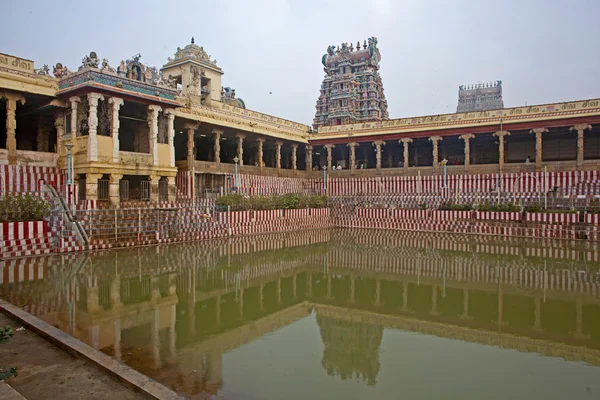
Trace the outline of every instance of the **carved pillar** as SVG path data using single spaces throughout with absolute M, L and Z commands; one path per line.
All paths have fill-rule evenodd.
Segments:
M 494 136 L 498 137 L 499 141 L 499 170 L 501 174 L 504 170 L 504 137 L 510 135 L 510 131 L 499 131 L 494 133 Z
M 98 198 L 98 181 L 102 176 L 102 174 L 87 174 L 86 177 L 86 200 L 97 200 Z
M 465 159 L 464 163 L 465 171 L 468 171 L 470 166 L 470 140 L 476 137 L 472 134 L 464 134 L 459 137 L 464 140 L 464 155 Z
M 176 178 L 174 177 L 167 177 L 168 198 L 166 199 L 169 201 L 175 201 L 176 199 L 176 192 L 177 194 L 176 185 Z
M 281 141 L 276 141 L 276 166 L 277 170 L 280 170 L 281 168 L 281 148 L 283 144 L 283 142 Z
M 119 117 L 119 111 L 124 102 L 121 98 L 112 97 L 107 101 L 112 107 L 111 133 L 113 144 L 113 163 L 119 163 L 120 159 L 119 150 L 119 130 L 120 126 Z
M 433 148 L 432 154 L 433 156 L 433 168 L 436 169 L 438 168 L 438 148 L 439 142 L 443 139 L 439 136 L 433 136 L 428 139 L 432 142 Z
M 174 109 L 167 109 L 164 111 L 168 118 L 167 135 L 168 143 L 170 152 L 169 157 L 169 167 L 175 167 L 175 158 L 174 135 L 175 134 L 174 127 L 174 120 L 175 118 Z
M 350 167 L 351 170 L 355 170 L 356 164 L 356 148 L 359 144 L 355 142 L 351 142 L 346 145 L 349 147 L 350 151 L 349 157 Z
M 409 144 L 413 142 L 413 139 L 408 138 L 404 138 L 399 140 L 403 145 L 403 167 L 406 171 L 407 170 L 409 166 Z
M 89 131 L 88 142 L 88 146 L 87 161 L 98 161 L 98 144 L 97 133 L 98 119 L 97 110 L 98 102 L 103 96 L 97 93 L 88 93 L 87 97 L 89 105 L 88 124 Z
M 81 101 L 79 97 L 75 96 L 74 96 L 69 99 L 71 107 L 71 132 L 69 132 L 73 142 L 75 137 L 77 137 L 77 124 L 78 104 Z
M 156 166 L 158 165 L 158 114 L 161 110 L 161 106 L 151 105 L 148 108 L 148 116 L 147 120 L 149 128 L 149 142 L 150 153 L 153 158 L 153 165 Z
M 536 137 L 536 153 L 535 160 L 536 170 L 541 170 L 542 164 L 542 134 L 549 131 L 545 128 L 537 128 L 535 129 L 530 130 L 530 133 L 535 133 Z
M 327 168 L 328 170 L 332 170 L 332 151 L 334 147 L 335 149 L 335 145 L 329 144 L 328 144 L 323 147 L 327 150 Z
M 214 161 L 217 165 L 218 167 L 220 164 L 220 144 L 221 136 L 224 132 L 223 130 L 215 129 L 213 129 L 214 139 Z
M 244 139 L 247 135 L 243 133 L 236 133 L 236 137 L 238 138 L 237 152 L 237 156 L 239 159 L 239 166 L 243 166 L 243 143 Z
M 294 143 L 292 145 L 292 152 L 291 156 L 292 166 L 292 170 L 296 170 L 297 168 L 297 150 L 298 144 Z
M 120 181 L 124 175 L 111 174 L 109 178 L 109 200 L 111 205 L 116 206 L 120 205 Z
M 22 96 L 5 93 L 2 97 L 6 98 L 6 113 L 7 111 L 6 127 L 7 137 L 6 144 L 8 152 L 8 160 L 10 165 L 17 165 L 17 154 L 16 131 L 17 124 L 16 117 L 17 101 L 24 105 L 26 100 Z
M 64 134 L 65 136 L 64 127 L 64 112 L 65 111 L 61 110 L 54 113 L 54 124 L 57 134 L 57 143 L 58 163 L 58 168 L 66 168 L 66 155 L 67 151 L 64 145 Z
M 153 203 L 158 203 L 159 199 L 159 181 L 161 177 L 159 176 L 151 175 L 150 178 L 150 201 Z
M 305 145 L 305 161 L 306 167 L 305 165 L 305 170 L 308 171 L 312 170 L 312 145 L 308 144 L 309 145 Z
M 379 140 L 380 141 L 376 141 L 371 145 L 375 146 L 376 150 L 376 169 L 379 170 L 381 169 L 381 147 L 386 145 L 385 141 Z
M 584 162 L 584 130 L 591 130 L 592 126 L 588 124 L 577 124 L 570 128 L 571 131 L 577 131 L 577 168 L 579 169 L 583 168 Z
M 199 126 L 194 124 L 186 124 L 184 126 L 187 131 L 188 140 L 187 143 L 187 166 L 190 173 L 190 181 L 189 183 L 190 187 L 190 191 L 192 199 L 195 199 L 195 158 L 194 139 L 195 129 Z
M 260 137 L 256 139 L 258 144 L 257 149 L 257 161 L 258 165 L 261 170 L 264 168 L 263 153 L 263 145 L 265 141 L 265 138 L 260 138 Z

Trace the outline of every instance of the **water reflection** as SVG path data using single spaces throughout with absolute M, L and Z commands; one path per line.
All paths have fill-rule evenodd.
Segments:
M 600 318 L 598 250 L 589 246 L 574 247 L 560 242 L 527 242 L 467 236 L 440 236 L 418 233 L 341 230 L 324 230 L 199 243 L 89 254 L 28 259 L 0 263 L 0 295 L 68 333 L 188 396 L 204 392 L 239 398 L 252 394 L 259 398 L 281 398 L 255 382 L 271 367 L 299 369 L 304 373 L 284 375 L 276 385 L 284 387 L 310 379 L 317 394 L 336 392 L 348 385 L 362 385 L 365 389 L 354 388 L 344 398 L 358 398 L 371 388 L 381 399 L 392 395 L 395 381 L 389 379 L 392 361 L 385 361 L 386 352 L 396 358 L 406 357 L 405 338 L 398 342 L 398 331 L 492 346 L 600 366 Z M 280 356 L 291 350 L 291 359 Z M 258 358 L 247 355 L 257 351 Z M 304 347 L 294 345 L 305 340 Z

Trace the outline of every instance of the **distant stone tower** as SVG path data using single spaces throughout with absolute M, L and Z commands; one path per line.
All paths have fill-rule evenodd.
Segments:
M 502 96 L 502 81 L 499 80 L 492 83 L 480 84 L 465 86 L 463 85 L 459 86 L 457 112 L 465 112 L 489 110 L 500 109 L 504 108 Z
M 317 101 L 316 110 L 313 126 L 315 130 L 321 126 L 348 124 L 362 122 L 379 121 L 389 119 L 381 78 L 378 72 L 381 56 L 374 36 L 363 43 L 362 50 L 359 41 L 355 49 L 352 44 L 343 43 L 338 49 L 334 46 L 329 46 L 326 54 L 322 56 L 322 61 L 326 75 L 321 86 L 320 95 Z

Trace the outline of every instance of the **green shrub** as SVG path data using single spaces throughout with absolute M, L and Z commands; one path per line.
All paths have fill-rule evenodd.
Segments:
M 238 194 L 231 194 L 217 198 L 215 205 L 224 208 L 228 208 L 232 211 L 261 210 L 290 209 L 319 208 L 325 208 L 328 204 L 328 197 L 321 195 L 308 195 L 292 193 L 278 196 L 256 196 L 248 197 Z
M 7 343 L 12 337 L 14 332 L 12 328 L 8 326 L 3 326 L 5 327 L 0 327 L 0 344 Z M 18 376 L 18 371 L 16 367 L 6 368 L 0 366 L 0 381 L 4 380 L 13 376 L 15 377 Z
M 439 210 L 443 210 L 464 211 L 469 211 L 473 209 L 473 208 L 472 204 L 467 203 L 463 204 L 459 204 L 443 203 L 443 205 L 442 203 L 438 209 Z
M 478 206 L 478 211 L 489 211 L 512 212 L 516 212 L 521 210 L 521 206 L 511 203 L 492 204 L 488 202 L 484 202 Z
M 592 214 L 596 214 L 600 213 L 600 205 L 598 199 L 594 197 L 590 202 L 590 203 L 589 207 L 587 211 Z
M 535 204 L 525 207 L 525 211 L 529 213 L 536 213 L 543 212 L 544 210 L 541 204 Z
M 51 207 L 49 203 L 40 197 L 29 194 L 23 195 L 10 195 L 0 198 L 0 222 L 40 221 L 49 216 L 51 211 Z

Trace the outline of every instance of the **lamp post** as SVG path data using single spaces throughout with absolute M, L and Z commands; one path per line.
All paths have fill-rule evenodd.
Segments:
M 238 162 L 240 161 L 238 157 L 236 155 L 233 160 L 235 164 L 235 175 L 234 186 L 236 189 L 237 191 L 238 185 Z
M 327 166 L 324 166 L 323 169 L 324 174 L 323 181 L 323 190 L 324 194 L 326 194 L 327 188 Z
M 444 181 L 444 189 L 448 188 L 447 187 L 447 162 L 448 162 L 446 158 L 444 158 L 441 163 L 442 163 L 443 167 Z
M 67 183 L 68 185 L 72 184 L 72 177 L 71 156 L 71 151 L 73 147 L 74 146 L 72 142 L 67 142 L 66 141 L 65 146 L 67 150 L 67 168 L 68 176 Z

